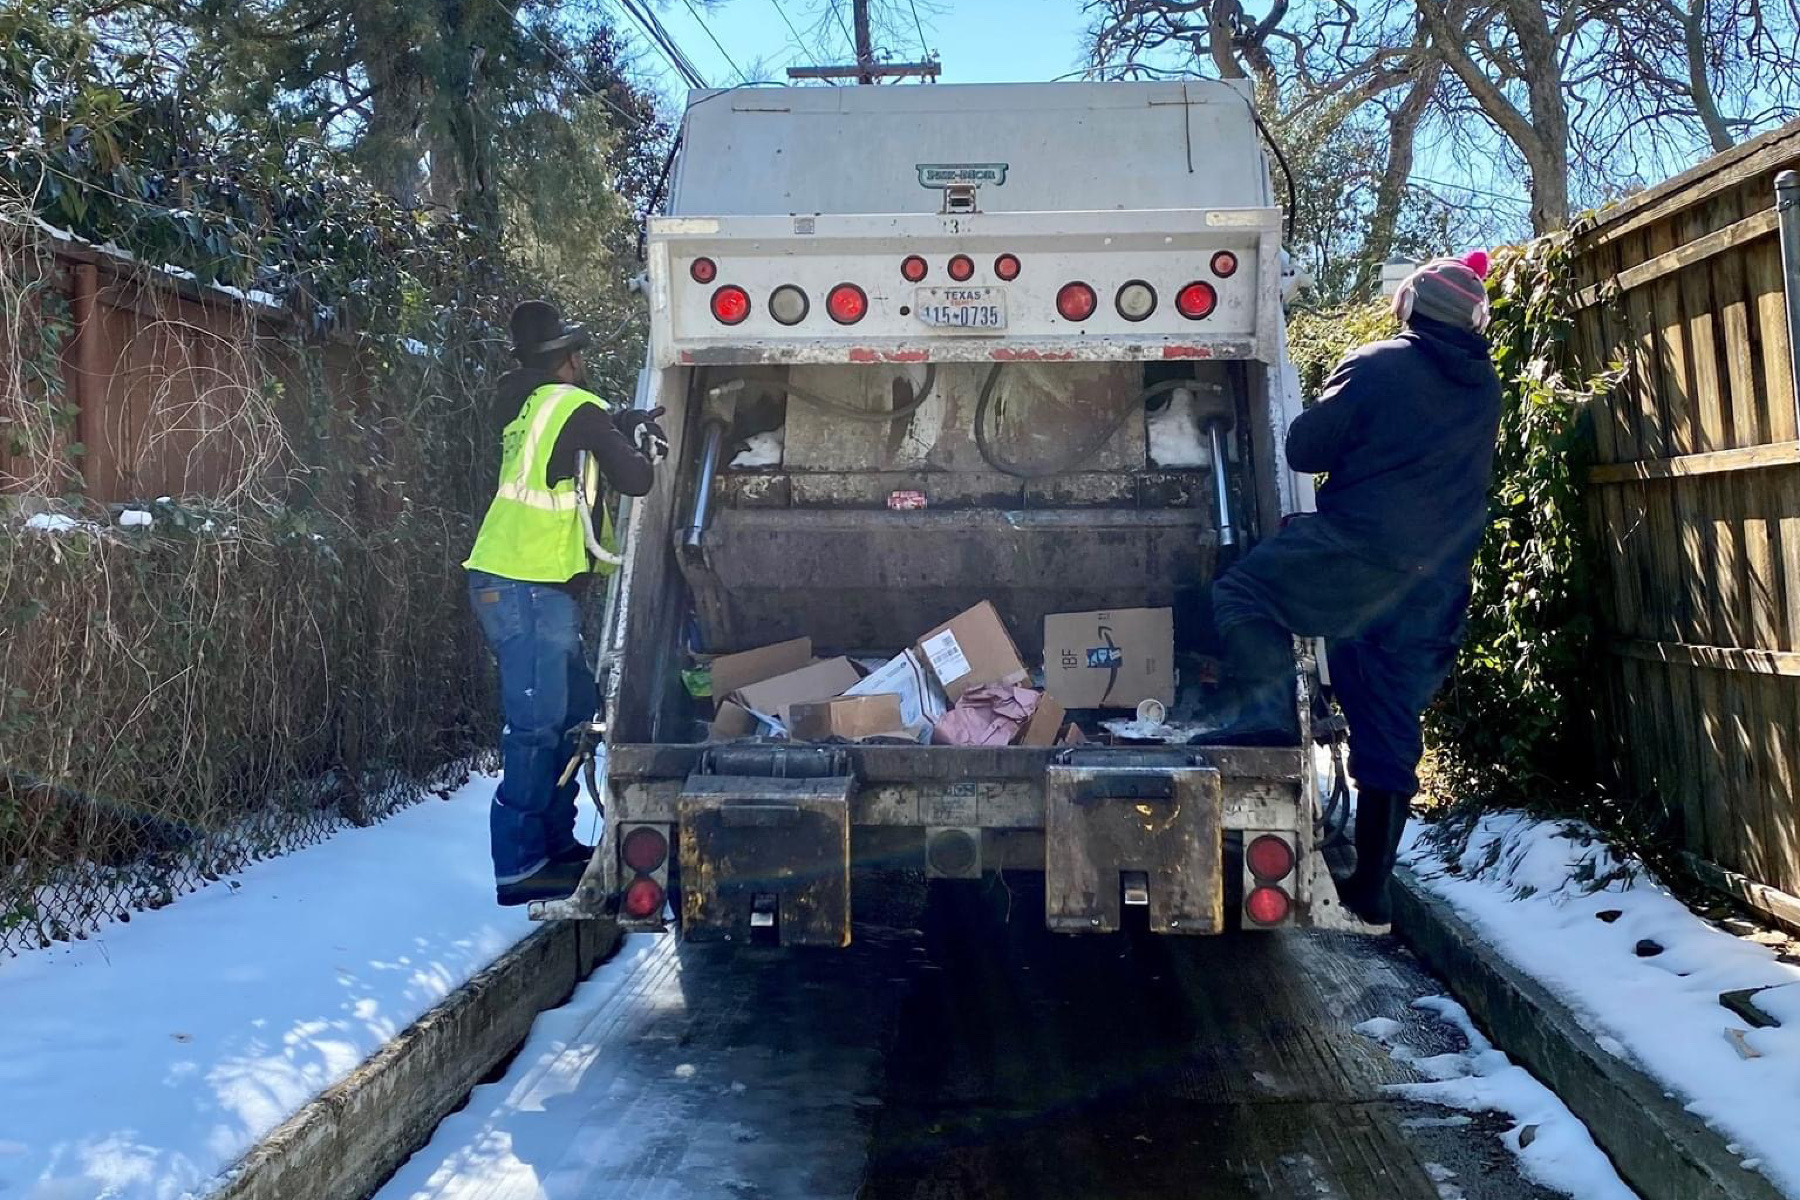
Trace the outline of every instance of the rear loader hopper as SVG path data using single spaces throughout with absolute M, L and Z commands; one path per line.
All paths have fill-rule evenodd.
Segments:
M 669 214 L 648 223 L 650 350 L 634 404 L 667 408 L 672 454 L 653 493 L 620 508 L 624 564 L 612 578 L 601 648 L 608 705 L 604 839 L 576 896 L 533 908 L 540 919 L 616 911 L 628 928 L 679 923 L 686 937 L 846 945 L 859 865 L 911 866 L 934 878 L 978 879 L 998 871 L 1044 872 L 1047 924 L 1068 933 L 1115 931 L 1135 908 L 1153 931 L 1186 935 L 1340 922 L 1335 893 L 1318 849 L 1320 809 L 1309 722 L 1318 680 L 1312 646 L 1295 645 L 1301 745 L 1233 749 L 1188 741 L 1181 726 L 1210 695 L 1208 587 L 1223 564 L 1311 503 L 1311 482 L 1283 468 L 1280 437 L 1301 403 L 1284 347 L 1282 224 L 1246 91 L 1225 83 L 1186 83 L 745 89 L 692 96 L 671 175 Z M 1046 617 L 1167 610 L 1167 694 L 1106 696 L 1108 712 L 1067 705 L 1086 741 L 939 745 L 915 736 L 768 738 L 770 714 L 696 693 L 706 662 L 760 648 L 822 676 L 905 659 L 928 674 L 975 678 L 980 647 L 950 640 L 960 664 L 946 671 L 930 634 L 973 613 L 992 614 L 1020 667 L 998 682 L 1036 691 L 1046 654 Z M 1156 699 L 1166 721 L 1104 733 L 1142 699 Z

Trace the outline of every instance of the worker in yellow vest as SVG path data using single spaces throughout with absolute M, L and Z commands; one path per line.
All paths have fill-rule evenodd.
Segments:
M 513 355 L 521 365 L 499 381 L 500 411 L 518 413 L 504 428 L 498 487 L 466 563 L 471 605 L 499 665 L 505 727 L 502 739 L 503 775 L 489 812 L 498 903 L 510 906 L 571 895 L 592 852 L 575 837 L 577 782 L 558 783 L 576 748 L 570 732 L 593 716 L 599 702 L 580 636 L 581 597 L 592 575 L 610 573 L 614 564 L 592 559 L 578 487 L 590 512 L 605 512 L 596 484 L 601 479 L 618 493 L 641 497 L 653 486 L 653 466 L 667 453 L 667 441 L 656 419 L 664 410 L 610 412 L 606 402 L 587 389 L 581 353 L 590 340 L 580 325 L 565 324 L 554 305 L 534 300 L 516 306 L 510 320 Z

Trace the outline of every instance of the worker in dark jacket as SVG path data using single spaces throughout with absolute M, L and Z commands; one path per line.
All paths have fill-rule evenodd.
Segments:
M 533 300 L 519 305 L 511 316 L 512 351 L 521 365 L 499 381 L 498 403 L 518 413 L 504 429 L 498 487 L 467 563 L 471 605 L 499 664 L 505 726 L 502 741 L 503 775 L 489 813 L 498 902 L 506 906 L 571 895 L 592 851 L 575 838 L 577 782 L 558 783 L 575 750 L 570 731 L 593 716 L 599 704 L 580 638 L 580 599 L 591 574 L 611 572 L 614 563 L 593 561 L 589 528 L 605 550 L 610 533 L 603 516 L 584 519 L 582 509 L 604 512 L 597 485 L 602 478 L 616 492 L 636 496 L 648 493 L 667 442 L 656 420 L 663 410 L 610 412 L 607 403 L 587 389 L 581 354 L 589 339 L 579 325 L 565 325 L 554 306 Z
M 1287 463 L 1294 471 L 1327 474 L 1314 514 L 1296 517 L 1217 580 L 1213 593 L 1215 619 L 1239 702 L 1234 721 L 1206 738 L 1293 743 L 1297 736 L 1292 637 L 1326 637 L 1331 680 L 1350 727 L 1350 770 L 1358 785 L 1355 872 L 1340 888 L 1344 905 L 1372 924 L 1389 920 L 1386 891 L 1423 753 L 1419 717 L 1447 676 L 1463 634 L 1472 562 L 1483 533 L 1502 394 L 1487 344 L 1486 254 L 1434 260 L 1407 277 L 1393 301 L 1403 332 L 1352 352 L 1337 369 L 1317 402 L 1292 423 L 1286 442 Z

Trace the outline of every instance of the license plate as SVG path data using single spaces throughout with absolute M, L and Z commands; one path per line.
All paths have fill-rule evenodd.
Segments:
M 1007 326 L 1004 289 L 993 287 L 968 288 L 920 288 L 915 291 L 914 314 L 924 324 L 943 329 L 975 332 L 1004 330 Z

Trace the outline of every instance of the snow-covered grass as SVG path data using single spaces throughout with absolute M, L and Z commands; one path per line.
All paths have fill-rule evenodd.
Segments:
M 1404 857 L 1426 887 L 1450 903 L 1497 952 L 1562 998 L 1604 1049 L 1639 1066 L 1727 1139 L 1749 1169 L 1759 1170 L 1790 1195 L 1800 1196 L 1800 973 L 1768 948 L 1708 925 L 1636 863 L 1619 859 L 1589 828 L 1575 822 L 1542 820 L 1511 812 L 1481 816 L 1465 842 L 1444 843 L 1414 828 Z M 1754 1005 L 1782 1025 L 1758 1029 L 1719 1002 L 1722 993 L 1757 988 Z
M 488 848 L 488 803 L 495 780 L 480 775 L 445 801 L 427 799 L 372 827 L 345 830 L 322 844 L 252 866 L 233 878 L 78 942 L 0 962 L 0 1195 L 36 1200 L 171 1200 L 198 1192 L 267 1133 L 532 930 L 524 910 L 495 906 Z M 583 811 L 582 835 L 593 834 L 591 809 Z
M 1357 1026 L 1357 1031 L 1387 1046 L 1391 1055 L 1427 1078 L 1428 1082 L 1393 1084 L 1387 1090 L 1405 1098 L 1470 1112 L 1501 1112 L 1514 1121 L 1503 1142 L 1519 1159 L 1524 1173 L 1537 1183 L 1581 1200 L 1634 1200 L 1634 1195 L 1619 1177 L 1586 1128 L 1549 1089 L 1491 1045 L 1459 1004 L 1445 996 L 1427 996 L 1414 1001 L 1413 1007 L 1432 1014 L 1458 1029 L 1466 1047 L 1459 1051 L 1423 1056 L 1404 1041 L 1402 1023 L 1379 1017 Z M 1451 1179 L 1437 1178 L 1441 1186 Z

